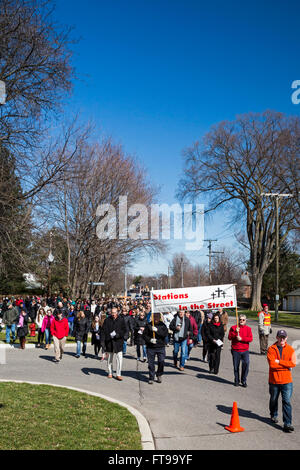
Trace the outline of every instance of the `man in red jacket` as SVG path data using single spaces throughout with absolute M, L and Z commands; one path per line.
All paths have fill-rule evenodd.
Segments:
M 233 359 L 234 375 L 234 385 L 239 387 L 240 379 L 240 362 L 242 362 L 241 381 L 242 386 L 245 388 L 247 387 L 247 378 L 249 370 L 249 344 L 253 339 L 252 331 L 250 327 L 246 325 L 246 315 L 239 315 L 239 325 L 233 325 L 230 329 L 229 333 L 228 338 L 231 342 L 231 351 Z
M 64 351 L 65 342 L 69 332 L 69 327 L 67 318 L 63 317 L 63 313 L 58 311 L 53 321 L 50 326 L 51 335 L 53 336 L 54 349 L 55 357 L 54 362 L 58 363 L 62 359 L 62 355 Z

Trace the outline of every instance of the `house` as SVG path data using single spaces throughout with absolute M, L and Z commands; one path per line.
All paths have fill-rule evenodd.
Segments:
M 283 310 L 287 311 L 300 312 L 300 288 L 297 289 L 287 294 L 286 296 L 283 300 Z
M 242 274 L 239 282 L 239 286 L 241 295 L 242 298 L 246 299 L 250 299 L 251 297 L 251 281 L 249 275 L 249 274 L 247 271 Z

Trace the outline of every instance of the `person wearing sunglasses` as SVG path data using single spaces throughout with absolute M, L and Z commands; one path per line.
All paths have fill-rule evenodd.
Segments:
M 249 343 L 253 341 L 253 336 L 252 331 L 250 327 L 246 325 L 246 315 L 240 315 L 238 325 L 234 325 L 230 328 L 228 338 L 231 342 L 231 351 L 233 360 L 234 376 L 234 386 L 240 386 L 240 377 L 242 387 L 247 388 L 247 378 L 249 370 Z M 241 375 L 240 372 L 240 364 L 242 364 L 241 369 Z

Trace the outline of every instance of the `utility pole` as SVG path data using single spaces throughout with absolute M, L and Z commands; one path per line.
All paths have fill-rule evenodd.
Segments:
M 225 252 L 221 251 L 212 251 L 212 242 L 215 242 L 219 240 L 207 239 L 207 240 L 203 240 L 207 242 L 208 242 L 208 246 L 209 254 L 207 255 L 209 258 L 209 281 L 211 285 L 212 283 L 212 270 L 211 261 L 214 254 L 221 254 Z
M 170 269 L 170 265 L 168 265 L 168 288 L 171 289 L 171 282 Z
M 275 212 L 276 222 L 275 226 L 276 234 L 276 269 L 275 292 L 275 322 L 277 322 L 279 318 L 279 263 L 280 251 L 279 228 L 279 198 L 287 198 L 294 197 L 294 194 L 267 193 L 261 193 L 261 196 L 271 197 L 275 198 Z
M 180 258 L 181 266 L 181 286 L 183 289 L 184 285 L 183 272 L 183 257 Z

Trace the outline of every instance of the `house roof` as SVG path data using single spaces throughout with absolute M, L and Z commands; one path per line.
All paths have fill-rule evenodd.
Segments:
M 285 295 L 288 296 L 300 296 L 300 288 L 297 289 Z

